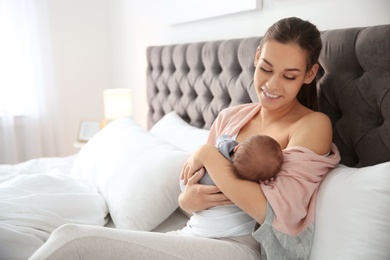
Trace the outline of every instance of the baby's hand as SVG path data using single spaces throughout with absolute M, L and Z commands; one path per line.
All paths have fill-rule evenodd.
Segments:
M 276 178 L 272 177 L 270 179 L 264 180 L 260 180 L 260 182 L 259 180 L 260 184 L 268 185 L 269 183 L 274 181 L 275 179 Z

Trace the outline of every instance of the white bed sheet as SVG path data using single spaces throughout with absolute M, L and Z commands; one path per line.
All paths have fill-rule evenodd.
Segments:
M 179 208 L 171 214 L 167 219 L 154 229 L 151 231 L 155 232 L 159 232 L 162 233 L 179 230 L 183 228 L 185 226 L 189 219 L 188 215 L 187 217 Z
M 150 232 L 153 232 L 164 233 L 172 231 L 180 230 L 181 229 L 185 226 L 189 219 L 190 218 L 186 215 L 178 208 L 166 219 L 159 225 Z M 115 225 L 112 220 L 109 220 L 105 227 L 112 228 L 116 228 Z
M 46 241 L 52 231 L 63 224 L 70 223 L 76 223 L 103 226 L 107 223 L 108 208 L 103 197 L 94 184 L 80 180 L 69 174 L 74 160 L 74 156 L 59 158 L 41 158 L 14 165 L 0 165 L 0 259 L 26 259 Z

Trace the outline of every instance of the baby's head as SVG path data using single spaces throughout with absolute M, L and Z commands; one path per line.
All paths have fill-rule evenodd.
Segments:
M 268 180 L 272 178 L 275 174 L 279 172 L 283 163 L 283 156 L 281 148 L 278 142 L 269 136 L 263 135 L 256 135 L 246 139 L 235 148 L 234 155 L 232 161 L 233 172 L 240 178 L 252 181 Z

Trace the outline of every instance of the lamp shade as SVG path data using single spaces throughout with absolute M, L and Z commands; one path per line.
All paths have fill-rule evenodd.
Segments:
M 115 88 L 111 89 L 107 89 L 103 91 L 104 107 L 104 114 L 106 120 L 113 120 L 120 117 L 129 116 L 132 114 L 132 100 L 131 93 L 130 89 L 124 88 Z

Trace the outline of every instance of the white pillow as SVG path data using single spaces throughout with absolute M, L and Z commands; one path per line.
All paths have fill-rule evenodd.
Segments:
M 363 259 L 389 259 L 390 253 L 390 162 L 388 162 L 369 167 L 359 168 L 351 168 L 341 165 L 330 172 L 321 185 L 317 199 L 316 222 L 313 245 L 310 257 L 310 259 L 320 260 L 337 259 L 350 260 Z
M 181 167 L 190 154 L 157 138 L 141 127 L 131 117 L 116 120 L 110 123 L 90 140 L 79 152 L 71 173 L 82 178 L 86 178 L 94 181 L 107 202 L 111 217 L 116 227 L 121 229 L 144 230 L 152 230 L 169 216 L 178 206 L 178 197 L 180 193 L 179 178 Z
M 209 130 L 202 129 L 192 126 L 185 121 L 174 111 L 168 113 L 155 124 L 150 130 L 151 133 L 168 142 L 175 145 L 183 150 L 188 151 L 192 153 L 200 147 L 201 145 L 206 143 L 209 132 Z

